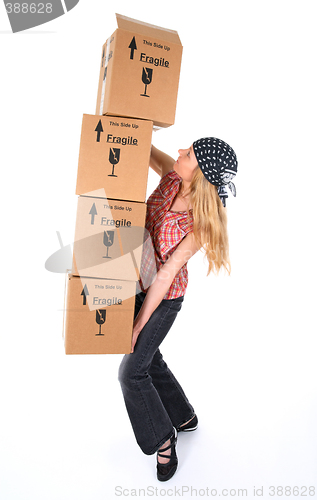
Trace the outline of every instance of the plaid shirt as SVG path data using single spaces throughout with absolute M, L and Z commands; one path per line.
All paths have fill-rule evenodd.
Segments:
M 145 244 L 143 253 L 140 286 L 144 292 L 152 282 L 150 276 L 155 277 L 154 271 L 158 271 L 166 261 L 186 235 L 193 230 L 193 217 L 191 209 L 188 216 L 187 211 L 179 212 L 169 211 L 172 203 L 179 190 L 181 182 L 181 177 L 173 170 L 165 175 L 161 180 L 157 188 L 147 200 L 147 211 L 145 227 L 149 233 L 151 237 Z M 187 264 L 185 264 L 177 273 L 164 299 L 173 299 L 184 295 L 185 293 L 188 281 L 188 275 Z M 145 276 L 149 277 L 146 283 Z

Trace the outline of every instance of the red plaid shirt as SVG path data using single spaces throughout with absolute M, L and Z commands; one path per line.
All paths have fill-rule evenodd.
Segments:
M 169 211 L 172 203 L 179 190 L 181 182 L 181 177 L 173 170 L 165 175 L 161 180 L 157 188 L 147 200 L 147 211 L 145 227 L 151 236 L 151 242 L 154 248 L 154 256 L 157 272 L 166 261 L 185 236 L 193 230 L 193 217 L 191 209 L 188 216 L 187 211 L 179 212 Z M 188 281 L 188 276 L 187 263 L 177 273 L 164 299 L 173 299 L 184 295 L 185 293 Z M 145 286 L 145 280 L 141 276 L 145 276 L 146 272 L 150 275 L 151 259 L 153 271 L 153 258 L 149 257 L 150 253 L 145 250 L 143 257 L 143 273 L 141 273 L 140 287 L 145 292 L 150 283 Z M 144 259 L 144 254 L 148 255 Z

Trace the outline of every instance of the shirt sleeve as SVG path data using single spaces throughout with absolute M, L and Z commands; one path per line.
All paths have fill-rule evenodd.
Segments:
M 180 183 L 181 183 L 181 177 L 177 174 L 175 170 L 171 170 L 163 177 L 162 178 L 159 185 L 160 191 L 163 197 L 165 198 L 174 197 L 178 191 Z

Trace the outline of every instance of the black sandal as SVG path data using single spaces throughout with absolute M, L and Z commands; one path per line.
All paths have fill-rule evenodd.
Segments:
M 182 432 L 180 431 L 187 432 L 188 432 L 196 430 L 198 426 L 198 419 L 196 415 L 197 414 L 195 414 L 190 421 L 185 424 L 183 424 L 175 429 L 177 429 L 177 432 Z
M 177 469 L 178 463 L 178 459 L 176 454 L 177 432 L 174 427 L 174 435 L 170 438 L 171 444 L 163 449 L 159 449 L 157 453 L 157 457 L 169 458 L 169 462 L 164 464 L 157 462 L 157 476 L 158 480 L 162 481 L 166 481 L 170 479 L 175 473 Z M 171 449 L 171 455 L 164 455 L 161 453 L 168 450 Z

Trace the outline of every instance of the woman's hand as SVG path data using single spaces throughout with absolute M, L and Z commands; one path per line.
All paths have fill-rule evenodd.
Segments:
M 134 348 L 137 341 L 137 340 L 142 328 L 139 326 L 134 322 L 133 330 L 132 332 L 132 336 L 131 353 L 135 352 L 134 351 Z

